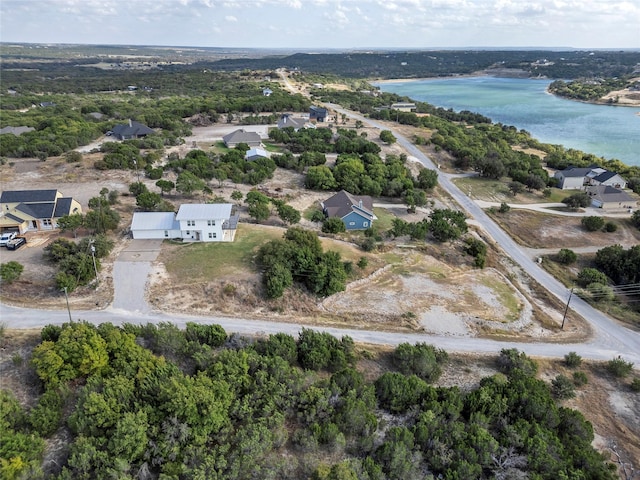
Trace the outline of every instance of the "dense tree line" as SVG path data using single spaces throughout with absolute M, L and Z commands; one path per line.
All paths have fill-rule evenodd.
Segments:
M 117 326 L 73 321 L 62 326 L 46 326 L 41 332 L 41 343 L 34 349 L 31 364 L 43 389 L 36 404 L 25 409 L 10 392 L 0 389 L 0 473 L 8 480 L 20 478 L 220 479 L 261 478 L 265 479 L 342 478 L 370 480 L 428 478 L 564 478 L 613 479 L 615 468 L 592 448 L 593 428 L 579 412 L 560 406 L 552 395 L 560 381 L 549 385 L 535 378 L 536 363 L 517 350 L 502 350 L 495 367 L 504 372 L 482 379 L 479 387 L 464 394 L 459 388 L 432 386 L 449 360 L 446 353 L 427 344 L 401 344 L 388 357 L 392 369 L 370 381 L 356 368 L 357 352 L 351 339 L 303 328 L 298 338 L 280 333 L 256 340 L 227 334 L 220 326 L 188 322 L 184 331 L 169 323 Z M 62 429 L 70 438 L 60 463 L 42 467 L 45 442 Z
M 548 90 L 552 93 L 562 97 L 584 101 L 594 101 L 599 100 L 604 96 L 612 91 L 625 89 L 633 83 L 627 78 L 619 78 L 598 79 L 578 79 L 567 82 L 562 80 L 556 80 L 549 85 Z M 611 99 L 609 103 L 616 103 L 615 99 Z

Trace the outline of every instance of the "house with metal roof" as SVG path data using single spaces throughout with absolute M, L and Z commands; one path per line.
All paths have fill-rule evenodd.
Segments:
M 327 117 L 327 109 L 322 107 L 314 106 L 309 107 L 309 120 L 312 122 L 324 122 Z
M 575 167 L 571 166 L 555 173 L 554 176 L 558 181 L 558 188 L 563 189 L 582 189 L 588 182 L 588 175 L 593 169 L 593 167 Z
M 265 150 L 261 148 L 251 148 L 246 152 L 245 156 L 245 160 L 250 161 L 254 161 L 263 158 L 269 158 L 269 153 Z
M 610 186 L 614 188 L 621 189 L 626 189 L 627 183 L 625 179 L 617 173 L 605 170 L 605 171 L 596 176 L 592 177 L 589 181 L 590 185 L 601 185 Z
M 128 124 L 120 124 L 115 126 L 111 131 L 113 136 L 120 140 L 134 139 L 146 137 L 148 135 L 156 133 L 154 130 L 145 125 L 135 121 L 129 120 Z
M 18 231 L 22 233 L 29 231 L 45 231 L 57 228 L 57 220 L 65 215 L 82 214 L 82 206 L 71 197 L 65 197 L 57 190 L 11 190 L 3 191 L 0 195 L 0 231 Z
M 637 199 L 633 197 L 625 191 L 606 185 L 597 185 L 595 186 L 587 186 L 586 193 L 590 196 L 592 206 L 596 208 L 600 208 L 604 210 L 628 210 L 638 208 L 638 203 Z
M 248 132 L 243 129 L 239 129 L 232 132 L 224 136 L 223 140 L 225 144 L 228 148 L 235 148 L 239 144 L 244 143 L 251 147 L 256 147 L 261 146 L 262 140 L 259 134 L 255 132 Z
M 373 201 L 371 197 L 367 196 L 356 196 L 349 193 L 344 190 L 342 190 L 331 197 L 321 202 L 321 207 L 324 214 L 327 218 L 331 218 L 336 217 L 341 219 L 345 225 L 346 230 L 359 230 L 371 228 L 374 220 L 377 218 L 373 212 Z
M 230 242 L 234 240 L 239 216 L 232 214 L 232 204 L 182 204 L 177 212 L 135 212 L 131 226 L 131 231 L 133 239 L 179 239 L 192 242 Z

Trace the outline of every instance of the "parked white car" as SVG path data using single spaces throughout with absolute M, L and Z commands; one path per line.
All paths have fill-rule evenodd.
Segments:
M 15 232 L 4 232 L 0 237 L 0 246 L 6 246 L 9 241 L 15 238 L 17 233 Z

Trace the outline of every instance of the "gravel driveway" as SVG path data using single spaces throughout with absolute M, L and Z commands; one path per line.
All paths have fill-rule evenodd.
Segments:
M 128 246 L 121 252 L 113 267 L 114 298 L 111 309 L 129 311 L 132 315 L 136 313 L 147 313 L 152 311 L 145 298 L 146 287 L 151 269 L 151 263 L 158 257 L 163 240 L 132 240 Z

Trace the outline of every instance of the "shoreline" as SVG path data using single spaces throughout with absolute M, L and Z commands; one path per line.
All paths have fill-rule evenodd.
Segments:
M 484 77 L 509 78 L 535 80 L 551 80 L 545 77 L 526 77 L 503 75 L 491 73 L 484 70 L 468 74 L 452 75 L 433 77 L 407 78 L 382 79 L 370 80 L 368 82 L 373 85 L 378 84 L 395 84 L 409 82 L 436 80 L 451 80 L 467 78 Z M 623 90 L 609 92 L 606 96 L 596 100 L 582 100 L 558 95 L 550 91 L 547 86 L 544 92 L 558 98 L 587 104 L 603 106 L 622 107 L 640 108 L 640 100 L 630 99 L 629 103 L 619 102 L 613 103 L 609 103 L 606 99 L 614 96 L 625 97 Z M 637 114 L 640 115 L 640 110 Z

